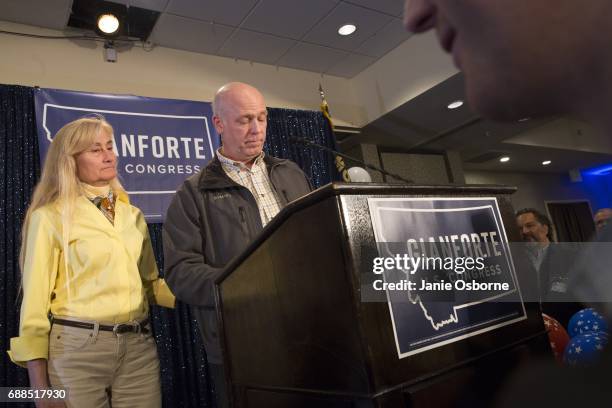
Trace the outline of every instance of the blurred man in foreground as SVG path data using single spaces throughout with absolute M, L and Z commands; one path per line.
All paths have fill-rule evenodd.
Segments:
M 435 28 L 442 47 L 453 56 L 454 62 L 465 75 L 467 97 L 471 106 L 489 119 L 515 121 L 522 118 L 555 115 L 576 115 L 586 120 L 612 135 L 612 116 L 609 112 L 609 105 L 612 100 L 612 49 L 609 44 L 612 33 L 612 3 L 608 0 L 591 0 L 583 2 L 571 0 L 405 0 L 404 24 L 408 30 L 418 34 Z M 607 379 L 612 371 L 612 359 L 609 352 L 599 368 L 568 373 L 547 365 L 525 367 L 502 399 L 503 406 L 582 406 L 592 402 L 609 402 L 611 398 Z M 570 286 L 579 300 L 586 302 L 600 302 L 609 319 L 612 315 L 612 245 L 612 226 L 608 225 L 599 232 L 597 240 L 583 249 L 572 272 L 574 276 Z M 522 392 L 535 388 L 541 392 Z

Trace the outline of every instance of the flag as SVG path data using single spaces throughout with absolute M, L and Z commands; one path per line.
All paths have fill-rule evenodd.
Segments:
M 324 92 L 320 83 L 319 85 L 319 91 L 321 98 L 321 103 L 320 108 L 329 126 L 330 132 L 333 138 L 334 144 L 335 146 L 335 137 L 333 124 L 327 101 L 326 101 Z M 350 177 L 344 160 L 341 156 L 337 155 L 335 157 L 335 165 L 344 182 L 351 182 Z

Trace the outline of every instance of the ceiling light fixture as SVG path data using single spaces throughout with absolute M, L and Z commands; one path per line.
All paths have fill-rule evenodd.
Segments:
M 519 119 L 518 122 L 525 122 L 530 120 L 530 117 L 526 117 Z
M 338 29 L 338 34 L 343 36 L 347 36 L 355 32 L 356 30 L 356 26 L 352 24 L 345 24 Z
M 114 45 L 114 41 L 110 40 L 106 40 L 104 46 L 104 58 L 106 62 L 114 63 L 117 62 L 117 52 Z
M 510 157 L 506 156 L 502 157 L 498 160 L 503 163 L 510 161 Z
M 461 100 L 457 100 L 447 105 L 447 108 L 450 110 L 456 109 L 462 106 L 465 103 Z
M 97 19 L 97 26 L 99 30 L 103 33 L 107 35 L 112 35 L 118 32 L 120 24 L 119 19 L 113 14 L 105 13 L 107 14 L 101 14 Z
M 551 162 L 550 160 L 545 160 L 547 161 L 543 161 L 542 164 L 542 165 L 546 166 L 552 163 Z

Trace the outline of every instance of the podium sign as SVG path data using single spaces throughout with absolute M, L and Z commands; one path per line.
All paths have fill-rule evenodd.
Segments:
M 451 198 L 447 197 L 393 198 L 369 198 L 368 203 L 379 256 L 383 258 L 400 258 L 410 260 L 403 268 L 386 269 L 383 275 L 385 282 L 411 282 L 405 290 L 386 290 L 386 293 L 399 359 L 527 319 L 506 234 L 495 198 Z M 481 268 L 474 265 L 469 269 L 464 266 L 468 259 L 481 259 Z M 487 289 L 486 283 L 505 283 L 502 290 Z

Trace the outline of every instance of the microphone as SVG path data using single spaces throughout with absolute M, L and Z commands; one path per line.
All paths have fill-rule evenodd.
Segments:
M 290 142 L 296 143 L 310 147 L 314 147 L 340 157 L 356 162 L 364 167 L 372 170 L 377 171 L 386 176 L 389 176 L 402 181 L 406 182 L 408 184 L 413 184 L 414 181 L 406 179 L 399 175 L 392 173 L 386 171 L 376 166 L 367 163 L 361 160 L 339 152 L 326 146 L 314 142 L 302 137 L 292 136 L 288 138 Z

